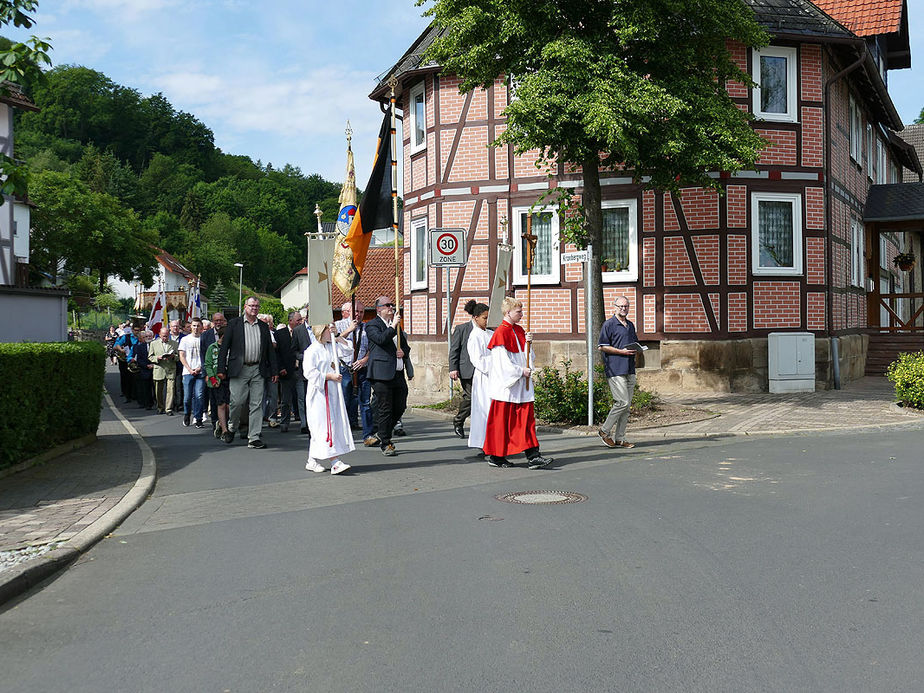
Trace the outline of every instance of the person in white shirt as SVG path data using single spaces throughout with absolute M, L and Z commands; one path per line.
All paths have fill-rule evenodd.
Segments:
M 200 337 L 202 330 L 202 322 L 200 318 L 194 318 L 192 322 L 191 333 L 180 340 L 178 351 L 183 370 L 184 406 L 184 412 L 183 425 L 188 427 L 192 416 L 196 428 L 203 428 L 202 418 L 204 407 L 205 381 L 200 346 Z
M 338 475 L 351 467 L 341 460 L 340 456 L 355 450 L 341 386 L 342 380 L 339 361 L 345 351 L 351 348 L 343 338 L 332 339 L 330 325 L 317 325 L 312 327 L 312 331 L 317 340 L 304 353 L 302 365 L 307 391 L 305 404 L 311 437 L 306 465 L 307 471 L 318 472 L 325 471 L 324 461 L 330 461 L 331 474 Z
M 470 427 L 468 439 L 468 447 L 482 449 L 484 445 L 488 414 L 491 405 L 490 376 L 491 351 L 487 348 L 494 331 L 487 329 L 489 306 L 482 303 L 476 303 L 472 310 L 472 328 L 466 344 L 467 355 L 474 369 L 471 385 L 471 400 Z

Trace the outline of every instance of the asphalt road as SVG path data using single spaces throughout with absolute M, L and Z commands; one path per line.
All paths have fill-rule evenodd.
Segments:
M 305 437 L 269 431 L 266 452 L 220 445 L 206 432 L 180 428 L 179 417 L 140 417 L 127 410 L 158 456 L 159 478 L 155 494 L 114 533 L 67 570 L 0 613 L 0 691 L 241 691 L 921 691 L 924 687 L 924 475 L 920 442 L 924 429 L 869 433 L 644 443 L 630 451 L 612 452 L 593 440 L 542 435 L 543 451 L 558 460 L 551 470 L 494 469 L 470 457 L 446 424 L 414 414 L 395 459 L 365 448 L 352 455 L 355 473 L 337 477 L 303 471 Z M 553 489 L 586 494 L 586 502 L 558 505 L 518 505 L 497 501 L 498 493 Z

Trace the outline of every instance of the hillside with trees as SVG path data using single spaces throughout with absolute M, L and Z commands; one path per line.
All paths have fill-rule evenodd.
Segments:
M 150 248 L 156 245 L 173 254 L 211 286 L 237 284 L 234 262 L 245 260 L 252 287 L 261 292 L 272 292 L 304 264 L 305 231 L 316 229 L 315 204 L 319 202 L 327 220 L 336 218 L 340 185 L 286 164 L 280 169 L 245 156 L 224 153 L 215 145 L 212 131 L 191 114 L 176 110 L 162 94 L 143 96 L 137 90 L 117 84 L 97 70 L 65 64 L 46 72 L 43 80 L 30 85 L 30 95 L 40 111 L 16 113 L 16 157 L 27 162 L 30 170 L 29 197 L 35 205 L 32 267 L 53 276 L 60 264 L 68 275 L 90 269 L 94 283 L 102 291 L 107 274 L 149 281 L 155 264 Z

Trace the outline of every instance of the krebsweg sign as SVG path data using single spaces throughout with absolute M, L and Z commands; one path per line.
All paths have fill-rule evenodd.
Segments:
M 436 267 L 461 267 L 466 265 L 467 257 L 465 242 L 466 231 L 462 229 L 440 228 L 430 229 L 430 265 Z

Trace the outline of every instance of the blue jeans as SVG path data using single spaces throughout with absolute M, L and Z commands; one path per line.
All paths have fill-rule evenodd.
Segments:
M 341 384 L 344 401 L 349 421 L 351 426 L 356 426 L 358 423 L 357 409 L 358 405 L 358 393 L 354 393 L 352 381 L 352 372 L 350 368 L 341 364 L 340 371 L 342 378 Z
M 184 404 L 184 415 L 192 414 L 194 421 L 201 421 L 204 409 L 205 381 L 203 377 L 198 377 L 191 375 L 183 374 Z
M 372 435 L 374 430 L 374 420 L 370 402 L 371 396 L 371 382 L 366 378 L 363 372 L 359 377 L 358 391 L 359 411 L 361 421 L 363 440 Z

